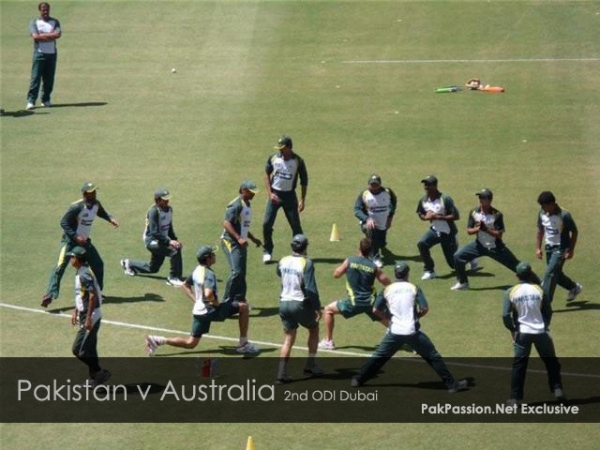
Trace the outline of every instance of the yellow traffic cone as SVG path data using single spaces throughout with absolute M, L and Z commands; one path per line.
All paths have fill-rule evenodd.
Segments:
M 254 442 L 252 436 L 249 436 L 247 441 L 246 450 L 255 450 L 255 447 Z
M 339 231 L 337 225 L 334 223 L 332 227 L 332 229 L 330 237 L 330 241 L 333 242 L 339 241 L 341 240 Z

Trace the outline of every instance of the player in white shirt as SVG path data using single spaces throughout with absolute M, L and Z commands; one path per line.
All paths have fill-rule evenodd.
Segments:
M 407 263 L 399 260 L 395 265 L 395 282 L 387 286 L 378 297 L 372 312 L 383 319 L 391 316 L 389 328 L 377 349 L 352 380 L 352 386 L 359 387 L 375 376 L 390 358 L 405 345 L 409 346 L 427 362 L 440 377 L 451 394 L 466 389 L 468 385 L 467 380 L 455 380 L 432 342 L 427 335 L 420 330 L 419 319 L 429 312 L 428 303 L 421 289 L 408 281 L 410 269 Z
M 510 330 L 514 345 L 514 356 L 511 380 L 511 394 L 507 404 L 512 405 L 520 404 L 523 400 L 525 380 L 531 347 L 534 345 L 546 367 L 550 390 L 559 401 L 563 402 L 567 399 L 563 391 L 560 371 L 561 367 L 556 355 L 553 341 L 548 330 L 551 321 L 552 311 L 549 299 L 539 285 L 531 282 L 532 278 L 536 278 L 529 263 L 523 261 L 516 266 L 516 273 L 520 283 L 506 291 L 503 306 L 503 319 L 505 327 Z

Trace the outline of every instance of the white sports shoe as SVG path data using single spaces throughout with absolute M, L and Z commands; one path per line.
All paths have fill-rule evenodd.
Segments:
M 469 283 L 462 283 L 458 282 L 453 286 L 451 288 L 452 291 L 464 290 L 468 290 L 469 288 Z
M 421 278 L 421 280 L 430 280 L 435 278 L 436 276 L 435 272 L 433 271 L 425 271 Z
M 470 263 L 470 270 L 472 270 L 473 271 L 478 269 L 479 267 L 479 260 L 477 259 L 473 259 Z
M 120 262 L 120 264 L 124 271 L 125 275 L 131 276 L 135 276 L 136 274 L 130 267 L 130 260 L 128 259 L 121 259 Z
M 575 287 L 569 291 L 567 298 L 567 302 L 573 301 L 582 291 L 583 289 L 582 285 L 576 283 Z
M 25 109 L 28 110 L 33 110 L 35 107 L 36 106 L 32 103 L 30 103 L 28 102 Z
M 147 335 L 145 338 L 146 344 L 146 351 L 148 355 L 149 356 L 153 356 L 158 346 L 158 342 L 156 341 L 155 337 L 151 335 Z
M 336 348 L 334 341 L 331 341 L 324 339 L 323 340 L 319 342 L 318 347 L 319 349 L 328 350 L 335 350 Z
M 175 287 L 179 287 L 183 286 L 184 282 L 178 278 L 170 277 L 168 277 L 165 284 L 170 285 Z
M 242 354 L 255 354 L 260 352 L 260 349 L 253 344 L 249 342 L 246 342 L 246 343 L 237 347 L 236 348 L 236 352 Z
M 40 104 L 44 107 L 50 107 L 52 106 L 52 102 L 50 100 L 46 102 L 43 102 Z
M 262 260 L 264 264 L 268 263 L 272 261 L 272 255 L 269 253 L 263 253 L 263 255 Z

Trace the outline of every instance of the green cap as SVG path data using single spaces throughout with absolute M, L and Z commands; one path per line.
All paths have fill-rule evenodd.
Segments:
M 67 256 L 71 256 L 75 257 L 79 259 L 86 259 L 87 257 L 87 253 L 86 249 L 80 246 L 75 246 L 77 247 L 73 247 L 70 251 L 66 253 Z
M 379 175 L 375 174 L 374 174 L 370 176 L 368 180 L 368 185 L 381 185 L 381 178 Z
M 247 190 L 255 194 L 259 192 L 257 188 L 257 184 L 253 182 L 248 180 L 246 180 L 242 182 L 240 186 L 240 190 Z
M 293 147 L 292 138 L 288 135 L 282 135 L 279 139 L 277 144 L 274 148 L 278 150 L 280 150 L 286 147 L 290 147 L 291 148 Z
M 438 180 L 434 175 L 430 175 L 420 181 L 423 183 L 427 185 L 436 185 L 438 184 Z
M 493 198 L 493 194 L 491 190 L 487 188 L 485 188 L 474 194 L 480 198 L 487 198 L 491 199 Z
M 89 181 L 88 181 L 84 183 L 81 188 L 82 193 L 90 193 L 95 192 L 98 188 L 93 182 Z
M 200 260 L 205 258 L 210 255 L 215 253 L 217 251 L 217 247 L 209 246 L 211 245 L 204 245 L 200 247 L 199 248 L 196 255 L 197 259 Z
M 405 261 L 396 261 L 394 271 L 396 278 L 400 278 L 405 276 L 410 271 L 410 267 L 409 267 L 407 262 Z
M 531 265 L 527 262 L 525 261 L 521 261 L 516 267 L 516 271 L 517 275 L 524 276 L 531 274 L 532 270 L 532 269 Z
M 154 198 L 156 199 L 169 200 L 171 199 L 171 195 L 169 191 L 167 189 L 163 188 L 158 188 L 154 193 Z

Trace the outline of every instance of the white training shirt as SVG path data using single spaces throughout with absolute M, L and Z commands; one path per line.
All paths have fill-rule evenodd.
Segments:
M 289 160 L 285 160 L 282 156 L 276 156 L 272 158 L 271 163 L 273 167 L 273 172 L 271 176 L 271 188 L 280 191 L 288 192 L 293 190 L 293 180 L 298 170 L 299 162 L 298 158 L 290 158 Z
M 89 210 L 86 204 L 83 208 L 78 214 L 77 219 L 78 225 L 76 230 L 76 234 L 82 236 L 87 239 L 91 233 L 91 229 L 94 219 L 96 218 L 99 207 L 96 202 Z
M 475 221 L 484 223 L 487 228 L 493 230 L 495 229 L 494 225 L 496 218 L 494 214 L 486 214 L 482 212 L 474 211 L 472 214 Z M 496 238 L 487 233 L 483 231 L 478 231 L 477 235 L 477 239 L 485 248 L 492 249 L 496 247 Z
M 544 230 L 544 236 L 545 244 L 551 246 L 559 246 L 561 243 L 561 233 L 563 229 L 563 219 L 561 214 L 546 214 L 543 210 L 540 214 L 540 222 Z
M 388 304 L 389 310 L 392 315 L 390 327 L 390 331 L 396 335 L 409 335 L 414 334 L 417 330 L 415 325 L 418 319 L 415 308 L 417 292 L 417 286 L 409 282 L 403 281 L 396 281 L 385 288 L 384 292 L 384 296 Z
M 304 272 L 306 265 L 306 258 L 299 256 L 286 256 L 280 260 L 278 269 L 281 275 L 282 288 L 281 295 L 281 301 L 297 301 L 301 302 L 305 299 L 305 295 L 302 289 L 304 282 Z
M 432 211 L 436 214 L 442 215 L 446 215 L 447 213 L 442 197 L 440 197 L 434 200 L 427 198 L 422 202 L 422 206 L 426 212 Z M 446 234 L 450 234 L 451 230 L 449 225 L 446 220 L 433 220 L 431 223 L 431 228 L 436 231 L 442 233 Z
M 251 223 L 252 217 L 252 211 L 250 206 L 247 202 L 242 202 L 242 210 L 240 216 L 240 235 L 243 239 L 247 239 Z
M 376 228 L 379 230 L 386 230 L 387 221 L 389 216 L 391 204 L 391 196 L 388 191 L 383 190 L 375 195 L 369 190 L 365 190 L 362 196 L 362 200 L 367 210 L 368 217 L 374 220 Z
M 545 329 L 544 321 L 541 312 L 541 306 L 543 298 L 543 291 L 541 287 L 533 284 L 521 283 L 512 288 L 509 294 L 509 300 L 514 306 L 518 314 L 519 332 L 531 334 L 539 334 L 544 333 Z

